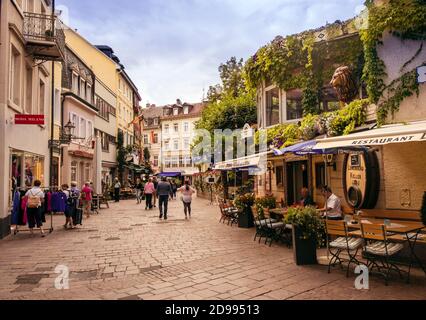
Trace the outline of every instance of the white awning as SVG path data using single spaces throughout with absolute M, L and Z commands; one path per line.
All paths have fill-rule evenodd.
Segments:
M 254 155 L 227 161 L 216 163 L 214 167 L 214 170 L 229 170 L 249 168 L 262 168 L 266 166 L 268 153 L 264 153 L 256 154 Z
M 366 147 L 371 146 L 377 146 L 398 143 L 419 142 L 423 141 L 426 142 L 426 122 L 415 122 L 417 123 L 390 125 L 384 126 L 380 128 L 344 136 L 330 138 L 319 140 L 315 148 L 320 150 L 337 148 L 362 146 Z

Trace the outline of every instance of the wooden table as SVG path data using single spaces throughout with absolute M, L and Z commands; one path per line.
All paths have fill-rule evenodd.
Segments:
M 416 254 L 414 250 L 421 231 L 426 228 L 424 224 L 420 222 L 398 221 L 391 221 L 390 225 L 387 225 L 386 229 L 390 235 L 388 237 L 389 240 L 408 242 L 411 251 L 410 256 L 410 263 L 409 268 L 408 279 L 409 281 L 411 269 L 415 260 L 420 266 L 425 274 L 426 276 L 426 269 L 421 261 Z M 361 219 L 360 222 L 355 224 L 351 222 L 347 224 L 349 229 L 356 229 L 356 231 L 349 232 L 349 235 L 355 237 L 362 237 L 361 224 L 365 224 L 384 225 L 384 220 L 380 219 Z

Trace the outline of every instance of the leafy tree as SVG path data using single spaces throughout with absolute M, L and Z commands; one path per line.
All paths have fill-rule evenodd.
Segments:
M 146 147 L 145 147 L 143 152 L 144 156 L 145 163 L 149 163 L 151 158 L 150 152 L 148 148 Z
M 233 97 L 238 97 L 241 93 L 245 91 L 245 85 L 243 73 L 244 66 L 243 59 L 237 61 L 237 57 L 230 57 L 232 58 L 225 63 L 220 65 L 219 69 L 220 75 L 225 94 L 229 94 Z

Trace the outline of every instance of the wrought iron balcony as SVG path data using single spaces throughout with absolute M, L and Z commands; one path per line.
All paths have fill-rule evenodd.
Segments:
M 38 59 L 52 61 L 63 60 L 64 56 L 65 42 L 65 35 L 61 23 L 56 16 L 35 13 L 25 12 L 24 29 L 23 28 L 24 37 L 27 42 L 27 47 L 29 51 L 34 57 Z

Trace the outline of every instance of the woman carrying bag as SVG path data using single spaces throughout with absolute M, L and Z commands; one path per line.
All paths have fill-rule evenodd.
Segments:
M 185 185 L 177 190 L 178 191 L 182 193 L 182 195 L 181 199 L 184 205 L 185 220 L 186 219 L 188 219 L 188 213 L 190 219 L 192 211 L 191 208 L 192 201 L 192 197 L 196 192 L 196 190 L 191 187 L 189 183 L 189 181 L 185 181 Z

